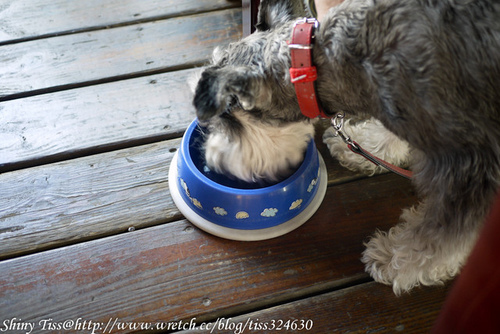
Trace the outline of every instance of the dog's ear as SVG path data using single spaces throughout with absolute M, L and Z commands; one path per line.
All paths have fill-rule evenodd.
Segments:
M 259 6 L 258 19 L 256 26 L 257 30 L 262 31 L 269 30 L 286 22 L 296 18 L 306 16 L 306 10 L 303 1 L 291 0 L 262 0 Z
M 255 108 L 259 105 L 264 105 L 269 103 L 270 96 L 263 79 L 246 67 L 225 67 L 223 68 L 213 67 L 207 69 L 203 72 L 200 80 L 197 85 L 193 102 L 196 109 L 198 119 L 204 121 L 209 119 L 214 116 L 223 112 L 227 109 L 230 102 L 236 98 L 243 109 L 247 110 L 251 110 Z
M 217 70 L 214 68 L 208 68 L 202 73 L 195 90 L 195 96 L 194 94 L 193 104 L 196 109 L 197 117 L 201 120 L 207 120 L 216 114 L 221 107 L 219 99 L 217 98 L 218 92 L 218 79 Z

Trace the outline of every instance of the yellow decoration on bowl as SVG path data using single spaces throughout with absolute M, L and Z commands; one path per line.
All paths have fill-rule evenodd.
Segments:
M 244 219 L 249 218 L 249 214 L 248 213 L 244 211 L 241 211 L 237 213 L 236 216 L 237 219 Z
M 191 198 L 193 204 L 197 207 L 201 209 L 203 209 L 203 208 L 201 204 L 197 199 L 193 198 Z
M 297 199 L 299 200 L 294 201 L 291 205 L 289 209 L 290 210 L 296 209 L 299 208 L 303 201 L 302 199 Z

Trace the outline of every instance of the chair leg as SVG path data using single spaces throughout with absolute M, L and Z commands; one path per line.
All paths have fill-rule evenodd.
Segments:
M 242 7 L 243 11 L 242 16 L 243 36 L 247 36 L 253 32 L 254 32 L 257 21 L 257 16 L 258 8 L 261 0 L 242 0 Z

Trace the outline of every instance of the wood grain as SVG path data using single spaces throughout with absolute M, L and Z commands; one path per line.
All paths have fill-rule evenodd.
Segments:
M 268 326 L 268 332 L 341 333 L 429 333 L 438 315 L 451 284 L 441 287 L 427 287 L 415 289 L 411 294 L 405 294 L 400 297 L 394 295 L 391 288 L 374 282 L 369 282 L 341 290 L 323 294 L 236 317 L 230 319 L 230 323 L 241 326 L 252 324 L 253 328 Z M 216 326 L 218 334 L 234 334 L 234 330 L 224 329 L 224 322 L 218 324 L 214 322 L 209 326 Z M 198 329 L 178 332 L 180 334 L 207 333 L 207 329 L 203 331 Z M 247 333 L 252 332 L 247 326 Z M 267 332 L 263 331 L 254 330 L 254 332 Z
M 15 1 L 0 1 L 0 43 L 4 43 L 43 36 L 99 28 L 105 28 L 111 26 L 128 24 L 141 21 L 184 15 L 211 10 L 227 8 L 238 6 L 238 2 L 225 0 L 186 0 L 182 1 L 170 0 L 159 1 L 153 0 L 132 1 L 128 0 L 109 0 L 104 2 L 99 0 L 79 1 L 51 0 L 19 0 Z
M 87 84 L 101 80 L 109 81 L 127 76 L 148 74 L 169 69 L 203 63 L 211 54 L 214 47 L 241 38 L 241 8 L 217 12 L 190 16 L 115 28 L 74 34 L 16 44 L 0 46 L 0 79 L 0 99 L 14 94 L 59 89 L 63 87 Z
M 125 145 L 148 138 L 167 138 L 180 135 L 195 117 L 191 91 L 187 84 L 188 80 L 198 70 L 184 70 L 157 75 L 70 90 L 0 103 L 0 121 L 2 128 L 0 135 L 0 172 L 16 165 L 39 159 L 48 160 L 56 155 L 61 159 L 68 155 L 72 157 L 77 156 L 79 151 L 91 151 L 97 148 L 101 151 L 107 146 Z
M 117 317 L 121 321 L 171 321 L 196 317 L 200 320 L 236 313 L 244 313 L 254 309 L 335 288 L 364 277 L 363 266 L 359 260 L 363 240 L 377 228 L 386 229 L 396 221 L 401 207 L 407 206 L 415 200 L 411 193 L 410 184 L 393 175 L 384 175 L 377 177 L 329 188 L 323 205 L 306 225 L 280 238 L 250 243 L 225 240 L 200 232 L 185 221 L 170 223 L 0 262 L 0 312 L 6 319 L 15 316 L 27 321 L 36 321 L 49 316 L 57 321 L 79 317 L 105 322 L 111 317 Z M 140 207 L 124 205 L 129 211 L 112 210 L 116 218 L 109 216 L 103 224 L 120 224 L 120 216 L 133 215 L 134 225 L 142 223 L 141 215 L 135 212 Z M 71 226 L 75 230 L 78 220 L 73 220 Z M 88 200 L 96 201 L 100 198 L 93 195 Z M 65 205 L 66 209 L 73 211 L 71 205 Z M 142 202 L 141 209 L 150 207 Z M 93 221 L 84 221 L 91 226 Z M 44 210 L 37 210 L 41 216 Z
M 154 144 L 136 147 L 37 167 L 0 175 L 0 183 L 2 187 L 0 194 L 0 258 L 4 258 L 86 240 L 123 232 L 132 226 L 139 228 L 169 221 L 181 217 L 168 192 L 168 172 L 171 159 L 180 142 L 179 138 Z

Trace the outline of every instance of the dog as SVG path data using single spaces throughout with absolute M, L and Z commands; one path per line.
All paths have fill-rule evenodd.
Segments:
M 403 210 L 400 222 L 387 232 L 376 231 L 366 244 L 361 258 L 367 272 L 378 282 L 390 285 L 398 295 L 420 285 L 438 285 L 455 276 L 467 259 L 500 186 L 500 2 L 492 0 L 347 0 L 329 12 L 314 33 L 312 60 L 317 69 L 315 88 L 318 101 L 327 117 L 344 112 L 350 119 L 343 128 L 362 146 L 373 151 L 387 161 L 400 166 L 408 166 L 413 172 L 412 180 L 420 200 L 413 208 Z M 248 181 L 277 180 L 288 176 L 301 161 L 308 141 L 314 134 L 314 120 L 303 115 L 290 77 L 291 57 L 289 44 L 294 23 L 308 13 L 301 1 L 263 0 L 259 8 L 256 32 L 214 53 L 213 61 L 203 72 L 197 84 L 193 101 L 199 121 L 208 129 L 204 149 L 207 165 L 212 169 Z M 349 151 L 332 130 L 327 130 L 323 137 L 331 152 L 345 167 L 371 174 L 382 170 Z

